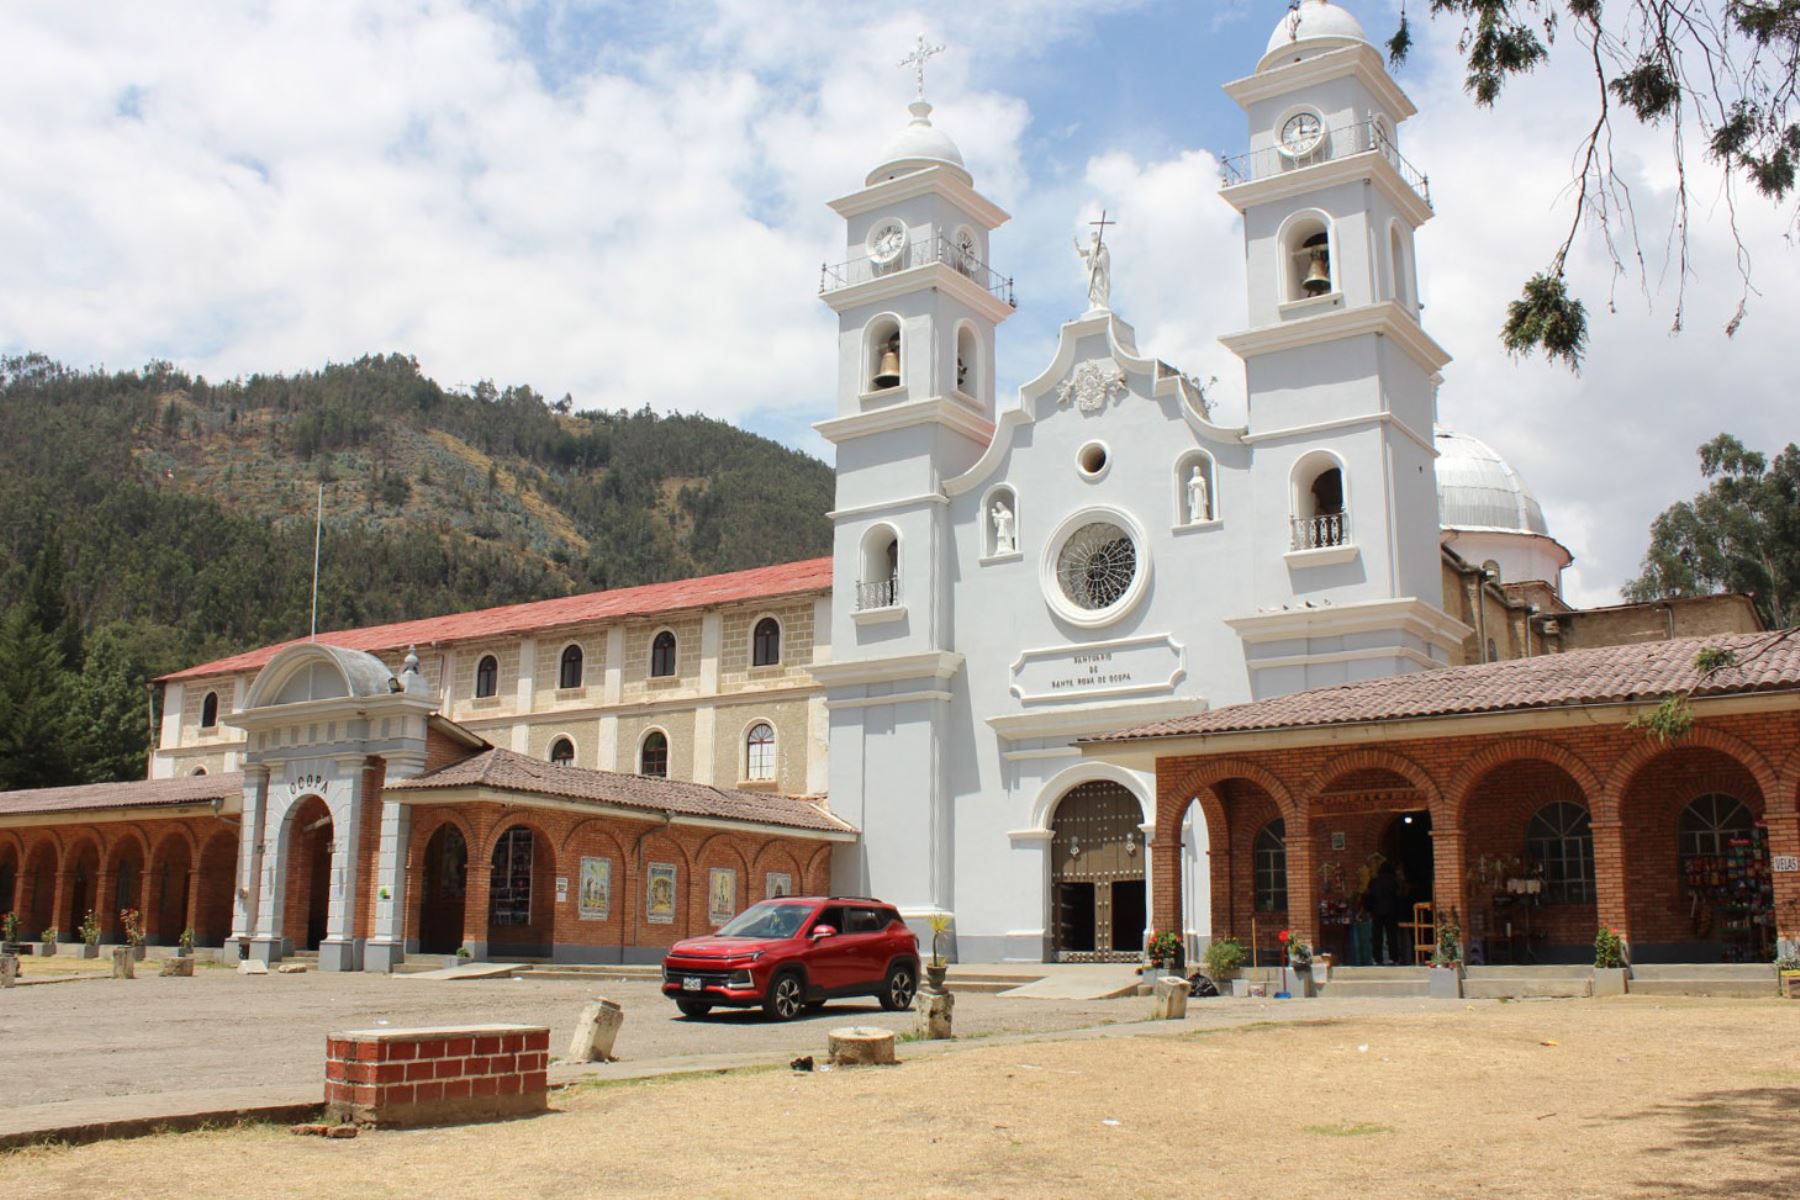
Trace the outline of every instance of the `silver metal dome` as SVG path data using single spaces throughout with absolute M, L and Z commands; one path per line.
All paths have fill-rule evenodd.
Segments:
M 1438 453 L 1436 469 L 1441 527 L 1447 530 L 1497 530 L 1550 536 L 1540 504 L 1512 467 L 1498 453 L 1479 439 L 1438 426 L 1433 432 Z

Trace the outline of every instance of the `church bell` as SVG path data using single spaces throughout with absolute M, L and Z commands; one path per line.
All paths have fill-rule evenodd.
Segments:
M 874 377 L 873 382 L 878 389 L 898 386 L 900 382 L 898 349 L 891 343 L 883 349 L 878 370 Z
M 1309 297 L 1321 296 L 1329 292 L 1332 286 L 1328 262 L 1328 252 L 1324 246 L 1311 249 L 1307 272 L 1302 282 L 1302 290 Z

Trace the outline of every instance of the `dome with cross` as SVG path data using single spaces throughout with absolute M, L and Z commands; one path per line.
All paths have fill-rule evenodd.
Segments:
M 1272 33 L 1258 68 L 1259 72 L 1292 61 L 1351 45 L 1368 43 L 1368 38 L 1360 22 L 1345 9 L 1327 0 L 1302 0 L 1285 14 Z

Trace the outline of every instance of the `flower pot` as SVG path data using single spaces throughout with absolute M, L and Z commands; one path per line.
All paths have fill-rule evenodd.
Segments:
M 193 953 L 193 947 L 189 946 L 178 946 L 176 950 L 176 957 L 185 958 L 192 957 Z
M 1443 967 L 1435 966 L 1429 969 L 1429 997 L 1436 999 L 1462 999 L 1462 969 L 1458 967 Z
M 945 983 L 947 976 L 947 965 L 927 965 L 925 969 L 928 989 L 933 992 L 942 994 L 945 990 Z
M 131 947 L 133 960 L 141 962 L 146 958 L 147 947 L 141 944 L 135 944 Z
M 97 959 L 99 955 L 99 947 L 97 943 L 89 943 L 83 942 L 81 952 L 81 957 L 85 959 Z
M 53 956 L 57 953 L 58 943 L 54 940 L 50 940 L 42 943 L 38 952 L 40 956 L 46 957 Z
M 0 955 L 18 956 L 20 952 L 20 948 L 18 942 L 8 941 L 0 942 Z
M 1591 995 L 1596 996 L 1614 996 L 1625 995 L 1628 990 L 1628 968 L 1621 967 L 1611 968 L 1595 967 L 1593 974 Z

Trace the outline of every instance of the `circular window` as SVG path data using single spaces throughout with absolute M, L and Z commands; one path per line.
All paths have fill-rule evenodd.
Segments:
M 1080 514 L 1067 520 L 1047 548 L 1045 591 L 1054 610 L 1074 624 L 1089 626 L 1105 624 L 1124 615 L 1141 596 L 1149 572 L 1141 536 L 1133 523 L 1111 509 Z
M 1098 442 L 1088 442 L 1078 451 L 1077 458 L 1078 467 L 1085 476 L 1096 477 L 1104 473 L 1109 463 L 1109 456 L 1105 444 Z

